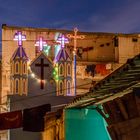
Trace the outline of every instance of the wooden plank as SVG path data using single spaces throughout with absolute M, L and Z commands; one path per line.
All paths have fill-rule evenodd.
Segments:
M 122 115 L 125 121 L 126 120 L 129 118 L 128 113 L 121 99 L 122 98 L 116 98 L 115 101 L 118 105 L 120 109 Z
M 120 109 L 116 103 L 117 102 L 111 101 L 108 102 L 103 104 L 103 107 L 106 113 L 109 114 L 109 119 L 108 117 L 107 121 L 109 124 L 113 124 L 123 121 L 123 117 L 122 117 Z
M 116 132 L 113 127 L 108 126 L 107 129 L 109 133 L 112 140 L 118 140 L 118 136 L 117 136 Z
M 140 115 L 140 87 L 135 87 L 133 90 L 135 97 L 136 102 L 136 106 L 138 111 L 139 117 Z
M 115 133 L 117 138 L 121 136 L 121 140 L 140 140 L 140 117 L 136 117 L 138 118 L 134 118 L 129 120 L 114 124 L 109 126 L 111 129 L 112 127 L 115 132 L 113 133 Z
M 135 97 L 134 93 L 130 93 L 125 95 L 121 98 L 124 105 L 128 113 L 129 117 L 129 119 L 132 118 L 139 116 L 139 114 L 137 108 Z

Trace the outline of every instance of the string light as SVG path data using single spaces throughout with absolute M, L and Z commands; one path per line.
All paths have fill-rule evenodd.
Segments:
M 41 81 L 41 79 L 37 79 L 38 83 L 42 82 Z
M 34 78 L 35 78 L 35 74 L 33 73 L 30 75 Z
M 55 64 L 53 72 L 53 76 L 56 82 L 58 82 L 59 78 L 58 73 L 58 64 Z

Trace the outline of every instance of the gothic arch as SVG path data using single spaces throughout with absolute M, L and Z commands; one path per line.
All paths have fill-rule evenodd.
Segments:
M 69 64 L 67 64 L 67 75 L 70 76 L 71 76 L 71 65 Z
M 13 73 L 18 74 L 19 74 L 19 62 L 16 62 L 15 65 L 15 72 Z
M 22 68 L 23 70 L 23 74 L 27 74 L 27 67 L 26 62 L 23 62 Z
M 59 74 L 60 76 L 64 75 L 64 65 L 61 63 L 59 66 Z
M 71 95 L 71 82 L 69 81 L 67 81 L 67 95 Z
M 15 94 L 18 94 L 19 92 L 19 79 L 15 79 Z
M 27 88 L 27 83 L 26 79 L 23 79 L 22 84 L 24 85 L 22 86 L 23 88 L 22 87 L 23 94 L 26 94 Z
M 59 84 L 59 95 L 63 95 L 63 81 L 60 81 Z

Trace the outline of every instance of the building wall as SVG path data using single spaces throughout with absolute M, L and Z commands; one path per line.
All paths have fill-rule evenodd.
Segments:
M 53 73 L 52 75 L 53 69 L 53 63 L 43 54 L 45 53 L 41 53 L 33 62 L 30 66 L 30 73 L 28 77 L 28 94 L 37 95 L 41 94 L 45 94 L 56 95 L 56 83 L 53 79 Z M 36 64 L 41 64 L 41 59 L 43 59 L 44 64 L 48 64 L 48 67 L 44 67 L 43 70 L 44 68 L 44 75 L 43 73 L 44 81 L 44 86 L 42 90 L 40 86 L 41 82 L 40 84 L 41 74 L 41 66 L 37 67 Z M 34 74 L 34 76 L 31 75 Z
M 50 53 L 50 57 L 53 58 L 54 56 L 54 44 L 51 42 L 53 41 L 57 38 L 60 33 L 66 34 L 69 33 L 74 33 L 71 31 L 60 30 L 50 29 L 33 28 L 15 27 L 3 25 L 2 28 L 2 96 L 3 102 L 6 100 L 5 95 L 10 94 L 10 59 L 18 46 L 17 41 L 13 41 L 14 35 L 16 31 L 22 31 L 22 33 L 26 35 L 26 41 L 23 42 L 23 46 L 27 55 L 31 61 L 35 58 L 35 43 L 38 38 L 38 37 L 42 36 L 45 40 L 47 40 L 49 45 L 52 45 Z M 83 34 L 85 35 L 85 39 L 81 40 L 77 40 L 77 48 L 82 47 L 83 49 L 91 47 L 93 49 L 89 51 L 83 51 L 82 56 L 82 58 L 81 58 L 77 56 L 77 60 L 81 62 L 85 62 L 89 61 L 93 62 L 97 61 L 98 62 L 110 62 L 115 61 L 115 50 L 113 44 L 113 38 L 114 34 L 102 33 L 80 33 L 78 34 Z M 70 43 L 66 46 L 71 50 L 71 54 L 72 56 L 73 44 L 73 40 L 70 39 Z
M 140 53 L 140 39 L 138 35 L 130 35 L 128 36 L 119 36 L 119 45 L 118 49 L 119 49 L 118 53 L 119 59 L 119 63 L 120 63 L 124 64 L 127 60 L 128 58 L 132 58 L 138 54 Z
M 64 124 L 63 115 L 59 118 L 56 117 L 56 113 L 52 113 L 51 115 L 47 115 L 46 113 L 45 122 L 45 130 L 42 134 L 42 140 L 64 140 Z
M 17 49 L 18 45 L 17 47 L 17 42 L 15 41 L 13 41 L 14 36 L 15 32 L 19 29 L 4 29 L 6 28 L 2 29 L 2 97 L 7 96 L 5 95 L 10 94 L 10 60 L 14 52 Z M 28 56 L 30 56 L 31 61 L 35 56 L 35 53 L 34 42 L 32 41 L 31 42 L 27 41 L 25 42 L 24 40 L 23 44 L 23 48 L 24 47 L 26 52 Z M 35 36 L 35 34 L 31 34 L 31 32 L 29 32 L 23 31 L 23 34 L 26 34 L 26 38 L 30 39 L 30 40 L 34 40 Z

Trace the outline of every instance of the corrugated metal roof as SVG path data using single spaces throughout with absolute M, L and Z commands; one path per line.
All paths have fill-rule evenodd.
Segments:
M 140 55 L 138 55 L 133 58 L 128 60 L 125 64 L 116 70 L 105 78 L 99 82 L 94 86 L 91 88 L 90 92 L 86 93 L 83 95 L 76 97 L 71 103 L 67 105 L 67 108 L 78 107 L 84 107 L 95 104 L 100 103 L 102 102 L 99 102 L 109 97 L 119 94 L 121 95 L 131 92 L 134 86 L 139 86 L 140 80 Z

